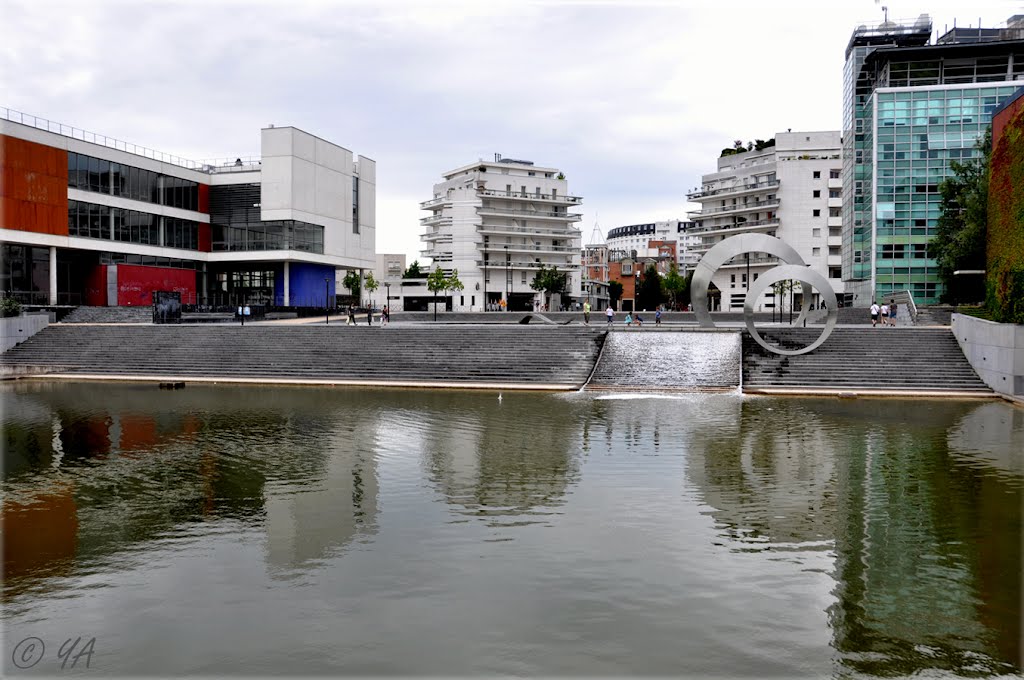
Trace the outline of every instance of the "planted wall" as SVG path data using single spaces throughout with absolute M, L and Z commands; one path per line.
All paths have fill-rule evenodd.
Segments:
M 998 109 L 993 118 L 993 144 L 990 167 L 987 250 L 987 306 L 992 312 L 994 321 L 1024 324 L 1024 89 Z

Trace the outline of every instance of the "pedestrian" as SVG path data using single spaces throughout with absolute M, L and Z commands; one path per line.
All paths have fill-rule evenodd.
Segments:
M 367 311 L 367 322 L 368 326 L 372 326 L 373 311 L 372 306 L 368 306 Z
M 896 325 L 897 309 L 897 305 L 892 298 L 889 305 L 889 313 L 888 320 L 890 326 L 895 327 Z
M 380 322 L 380 326 L 383 327 L 387 325 L 389 319 L 388 316 L 389 312 L 388 311 L 388 305 L 381 309 Z
M 589 323 L 591 308 L 589 301 L 583 303 L 583 309 L 584 321 L 587 326 Z
M 662 312 L 660 308 L 656 311 L 655 317 L 656 325 L 661 325 Z
M 347 309 L 347 313 L 348 317 L 347 325 L 355 325 L 356 322 L 355 317 L 355 311 L 353 305 L 349 304 Z
M 614 309 L 610 306 L 605 309 L 606 311 L 607 324 L 610 328 L 613 324 L 614 320 Z
M 883 327 L 888 325 L 889 308 L 888 304 L 883 302 L 880 309 L 880 323 Z
M 880 309 L 879 305 L 873 301 L 870 307 L 870 311 L 872 327 L 875 327 L 878 321 Z
M 643 319 L 639 312 L 636 316 L 635 320 L 634 325 L 641 327 L 642 327 L 643 323 Z
M 633 320 L 632 316 L 630 312 L 627 312 L 625 319 L 625 325 L 628 327 L 632 325 L 633 321 Z

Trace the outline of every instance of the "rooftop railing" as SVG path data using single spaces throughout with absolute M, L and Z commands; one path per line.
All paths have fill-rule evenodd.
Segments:
M 204 168 L 204 162 L 195 161 L 145 147 L 43 118 L 4 107 L 0 107 L 0 119 L 106 147 L 201 172 L 210 170 Z M 218 168 L 217 171 L 224 171 Z
M 583 199 L 577 196 L 522 192 L 485 189 L 480 189 L 477 193 L 481 196 L 500 198 L 532 199 L 561 202 L 565 202 L 574 204 L 581 203 Z

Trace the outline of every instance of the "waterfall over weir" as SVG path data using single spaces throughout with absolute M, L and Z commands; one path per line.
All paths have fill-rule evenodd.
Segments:
M 673 330 L 669 331 L 639 329 L 635 331 L 614 331 L 609 333 L 593 374 L 584 389 L 589 390 L 654 390 L 693 391 L 734 389 L 740 386 L 742 353 L 741 333 L 734 331 Z

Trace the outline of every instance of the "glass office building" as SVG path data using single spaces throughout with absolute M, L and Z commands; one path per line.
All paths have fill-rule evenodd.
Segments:
M 914 22 L 891 22 L 855 30 L 847 48 L 844 81 L 844 136 L 842 270 L 845 287 L 853 305 L 865 306 L 898 290 L 908 290 L 918 304 L 936 304 L 943 292 L 929 244 L 934 235 L 939 213 L 939 183 L 951 174 L 950 161 L 964 161 L 979 155 L 976 144 L 986 131 L 992 111 L 1024 80 L 1024 29 L 1011 21 L 1007 29 L 990 29 L 965 37 L 951 31 L 929 46 L 931 21 L 924 15 Z

